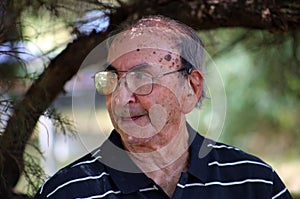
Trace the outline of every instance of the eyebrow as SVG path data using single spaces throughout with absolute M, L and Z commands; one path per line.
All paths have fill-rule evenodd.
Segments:
M 145 62 L 146 63 L 139 64 L 134 66 L 129 70 L 134 70 L 138 69 L 149 68 L 153 67 L 153 65 L 151 65 Z M 105 70 L 106 71 L 115 71 L 124 72 L 128 72 L 126 71 L 121 71 L 116 69 L 113 65 L 109 64 L 108 64 Z

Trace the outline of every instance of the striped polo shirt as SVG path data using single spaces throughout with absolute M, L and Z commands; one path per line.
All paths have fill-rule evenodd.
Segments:
M 181 174 L 172 198 L 177 199 L 207 198 L 212 199 L 285 199 L 292 198 L 289 192 L 272 167 L 267 164 L 256 157 L 246 153 L 237 148 L 207 139 L 200 135 L 188 126 L 190 137 L 190 145 L 189 150 L 190 154 L 188 170 Z M 62 169 L 44 183 L 36 194 L 35 199 L 45 198 L 56 199 L 90 199 L 95 198 L 118 199 L 165 199 L 169 198 L 165 192 L 151 179 L 144 174 L 139 169 L 131 160 L 128 155 L 124 150 L 119 134 L 114 130 L 106 141 L 97 149 Z

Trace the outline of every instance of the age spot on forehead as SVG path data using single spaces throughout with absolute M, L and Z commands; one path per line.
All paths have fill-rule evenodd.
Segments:
M 168 54 L 164 56 L 164 58 L 166 61 L 170 61 L 172 57 L 170 54 Z
M 172 61 L 172 65 L 169 66 L 170 69 L 174 67 L 175 63 L 173 62 Z

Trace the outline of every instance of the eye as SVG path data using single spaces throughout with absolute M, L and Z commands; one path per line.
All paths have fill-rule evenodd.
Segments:
M 133 93 L 140 95 L 146 95 L 150 93 L 152 89 L 152 77 L 150 74 L 142 72 L 131 72 L 127 74 L 126 79 L 128 87 Z
M 153 77 L 149 74 L 144 72 L 130 72 L 127 76 L 127 80 L 133 82 L 135 84 L 140 84 L 146 81 L 147 83 L 150 82 L 151 82 L 152 78 Z
M 144 72 L 134 72 L 135 74 L 134 73 L 135 78 L 140 79 L 148 78 L 152 76 L 151 75 Z

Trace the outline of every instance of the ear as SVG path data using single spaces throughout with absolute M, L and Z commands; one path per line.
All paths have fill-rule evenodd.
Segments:
M 203 88 L 203 76 L 200 70 L 193 70 L 188 76 L 186 84 L 187 84 L 185 94 L 183 95 L 185 95 L 182 107 L 183 107 L 183 112 L 186 114 L 192 111 L 193 109 L 196 105 L 198 101 L 201 97 Z

